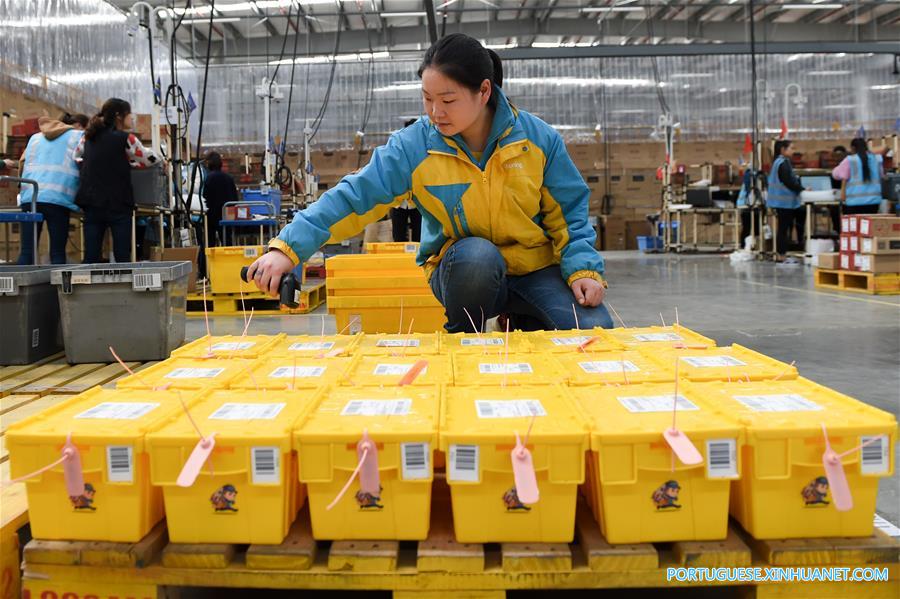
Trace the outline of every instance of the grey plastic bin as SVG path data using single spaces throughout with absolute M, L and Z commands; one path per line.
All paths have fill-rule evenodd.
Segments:
M 51 282 L 57 287 L 62 328 L 67 361 L 73 363 L 108 362 L 113 360 L 108 347 L 112 347 L 122 360 L 139 361 L 161 360 L 169 357 L 172 350 L 184 342 L 188 277 L 192 269 L 191 262 L 142 262 L 144 263 L 92 264 L 68 267 L 52 271 Z
M 131 179 L 134 203 L 140 206 L 168 207 L 169 203 L 167 191 L 167 183 L 168 179 L 161 163 L 149 167 L 131 170 Z
M 62 264 L 42 266 L 25 265 L 21 266 L 0 266 L 0 365 L 16 365 L 29 364 L 59 352 L 63 348 L 59 325 L 60 321 L 56 289 L 50 282 L 52 269 L 62 268 Z

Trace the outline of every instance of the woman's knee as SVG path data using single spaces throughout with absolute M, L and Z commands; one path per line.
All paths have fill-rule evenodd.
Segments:
M 489 283 L 500 283 L 506 275 L 506 267 L 505 262 L 497 247 L 491 242 L 485 239 L 477 237 L 462 238 L 453 244 L 445 257 L 450 276 L 457 280 L 469 281 L 474 285 Z

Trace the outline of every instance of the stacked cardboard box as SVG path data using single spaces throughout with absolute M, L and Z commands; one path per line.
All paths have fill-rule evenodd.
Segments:
M 900 217 L 881 215 L 847 215 L 842 217 L 842 226 L 838 269 L 880 274 L 891 273 L 900 273 Z M 825 264 L 833 264 L 833 258 L 825 258 Z M 819 268 L 827 268 L 820 257 Z

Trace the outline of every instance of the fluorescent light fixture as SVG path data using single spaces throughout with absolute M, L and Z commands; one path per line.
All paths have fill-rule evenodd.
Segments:
M 857 107 L 852 104 L 836 104 L 834 105 L 828 105 L 821 107 L 824 109 L 831 109 L 835 110 L 846 109 L 853 109 Z
M 198 18 L 196 19 L 183 19 L 181 24 L 196 25 L 209 24 L 210 21 L 209 18 Z M 227 17 L 225 18 L 213 18 L 212 21 L 214 24 L 219 23 L 226 23 L 239 22 L 243 19 L 236 17 Z
M 832 10 L 844 8 L 844 4 L 833 3 L 828 4 L 785 4 L 782 6 L 782 10 Z
M 711 78 L 715 76 L 714 74 L 710 73 L 700 72 L 695 73 L 674 73 L 669 76 L 674 79 L 689 78 Z
M 401 91 L 406 91 L 421 90 L 421 82 L 397 82 L 383 87 L 377 87 L 373 89 L 373 92 L 378 93 Z
M 544 85 L 580 87 L 602 86 L 617 87 L 647 87 L 654 86 L 655 83 L 647 79 L 591 78 L 563 77 L 542 77 L 517 78 L 513 78 L 505 79 L 504 83 L 526 85 Z
M 519 46 L 515 41 L 511 43 L 499 44 L 484 44 L 485 48 L 494 50 L 505 49 L 517 48 Z
M 421 11 L 416 11 L 414 12 L 384 12 L 380 13 L 380 17 L 385 18 L 392 18 L 415 17 L 425 17 L 427 12 Z
M 643 109 L 620 109 L 611 111 L 612 113 L 617 114 L 641 114 L 651 112 Z
M 723 107 L 717 108 L 717 111 L 722 112 L 747 112 L 751 110 L 751 108 L 746 106 L 727 106 Z
M 818 70 L 816 71 L 809 71 L 807 74 L 811 76 L 836 76 L 849 75 L 853 72 L 849 70 Z
M 806 58 L 814 55 L 811 53 L 796 53 L 798 54 L 793 54 L 786 59 L 787 62 L 793 62 L 802 58 Z
M 730 90 L 727 89 L 729 88 L 722 87 L 717 90 L 721 93 L 724 93 Z
M 644 8 L 637 6 L 613 6 L 611 7 L 584 7 L 579 11 L 583 13 L 600 13 L 623 12 L 643 12 Z
M 338 62 L 367 61 L 371 59 L 375 60 L 389 58 L 391 53 L 385 52 L 376 52 L 372 54 L 368 53 L 359 53 L 339 54 L 333 59 Z M 314 55 L 299 57 L 295 60 L 295 64 L 311 64 L 328 63 L 332 61 L 332 55 Z M 273 60 L 267 64 L 274 65 L 291 65 L 292 59 Z
M 868 88 L 874 90 L 888 90 L 900 88 L 900 84 L 884 84 L 880 85 L 873 85 Z
M 126 20 L 126 15 L 119 13 L 113 14 L 96 14 L 78 15 L 62 17 L 33 17 L 15 20 L 6 20 L 0 21 L 3 27 L 18 28 L 59 27 L 105 25 L 117 23 L 124 23 Z

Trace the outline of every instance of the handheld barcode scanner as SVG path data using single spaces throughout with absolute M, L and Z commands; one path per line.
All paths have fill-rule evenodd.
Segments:
M 287 273 L 283 275 L 279 284 L 279 301 L 281 305 L 290 308 L 299 308 L 300 300 L 301 283 L 293 273 Z M 241 267 L 241 272 L 240 276 L 242 281 L 249 282 L 247 278 L 248 267 Z

